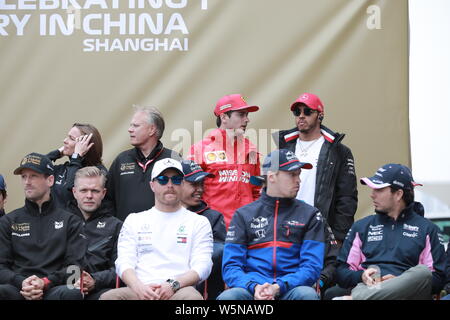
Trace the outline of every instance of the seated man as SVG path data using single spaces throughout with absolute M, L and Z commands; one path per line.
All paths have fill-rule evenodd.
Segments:
M 181 206 L 181 193 L 183 182 L 183 170 L 180 162 L 169 158 L 156 161 L 152 170 L 150 186 L 155 196 L 155 207 L 139 213 L 130 213 L 125 220 L 118 241 L 118 257 L 116 261 L 116 271 L 128 287 L 110 290 L 103 294 L 99 299 L 108 300 L 202 300 L 201 294 L 193 287 L 200 282 L 207 279 L 210 273 L 212 265 L 211 256 L 213 249 L 213 240 L 210 222 L 204 217 L 192 212 Z
M 82 232 L 82 223 L 80 219 L 67 211 L 57 208 L 51 196 L 51 188 L 54 182 L 54 169 L 50 159 L 43 155 L 35 153 L 31 153 L 24 158 L 13 174 L 20 175 L 26 198 L 24 207 L 15 210 L 0 219 L 0 242 L 2 246 L 0 253 L 0 300 L 19 300 L 23 299 L 32 300 L 75 300 L 82 299 L 81 291 L 73 286 L 76 275 L 83 266 L 83 260 L 86 250 L 86 244 L 85 237 Z
M 443 285 L 445 264 L 444 247 L 439 240 L 438 227 L 418 213 L 419 202 L 414 203 L 414 188 L 417 184 L 413 180 L 410 169 L 400 164 L 387 164 L 377 170 L 374 176 L 370 178 L 361 178 L 361 183 L 368 186 L 373 190 L 371 196 L 374 205 L 376 214 L 364 218 L 354 223 L 345 240 L 342 248 L 338 257 L 337 275 L 337 283 L 344 288 L 353 288 L 350 296 L 344 296 L 339 299 L 378 300 L 431 299 L 432 293 L 439 293 Z
M 232 289 L 225 290 L 217 300 L 271 300 L 275 299 L 290 300 L 316 300 L 320 298 L 312 287 L 319 279 L 323 265 L 324 255 L 324 227 L 320 212 L 315 208 L 295 198 L 300 186 L 300 175 L 301 169 L 310 169 L 312 164 L 300 162 L 294 153 L 285 149 L 272 151 L 265 159 L 263 165 L 263 173 L 266 177 L 266 187 L 263 191 L 260 198 L 252 203 L 238 209 L 233 216 L 227 235 L 223 258 L 223 275 L 225 283 Z
M 183 205 L 189 210 L 205 217 L 209 220 L 212 228 L 214 245 L 213 246 L 213 253 L 212 257 L 213 265 L 211 273 L 207 281 L 203 282 L 199 285 L 199 289 L 208 299 L 215 300 L 220 293 L 224 290 L 224 284 L 222 278 L 222 259 L 226 230 L 223 215 L 217 211 L 210 209 L 208 205 L 202 198 L 204 187 L 204 180 L 208 177 L 214 177 L 214 175 L 203 171 L 198 164 L 191 160 L 183 160 L 182 164 L 184 175 L 184 181 L 182 191 L 182 196 L 181 200 Z
M 112 206 L 108 206 L 103 202 L 106 192 L 105 186 L 106 180 L 106 173 L 95 166 L 89 166 L 78 170 L 75 175 L 73 193 L 75 200 L 68 202 L 67 210 L 80 217 L 84 222 L 83 233 L 87 236 L 88 246 L 86 254 L 86 267 L 83 273 L 83 292 L 87 300 L 97 300 L 103 292 L 116 286 L 116 275 L 114 263 L 117 257 L 117 242 L 122 224 L 120 220 L 114 217 Z M 77 282 L 76 286 L 80 287 L 80 282 Z

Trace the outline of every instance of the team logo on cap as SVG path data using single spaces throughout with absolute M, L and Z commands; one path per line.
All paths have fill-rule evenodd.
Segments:
M 165 165 L 174 165 L 174 163 L 170 158 L 166 158 L 165 160 L 166 161 L 162 163 Z
M 232 107 L 232 105 L 231 104 L 227 104 L 222 106 L 218 109 L 221 111 L 222 111 L 228 108 Z
M 196 172 L 194 171 L 202 170 L 200 166 L 196 163 L 195 162 L 191 162 L 190 164 L 190 168 L 191 172 Z
M 286 158 L 288 161 L 295 160 L 297 159 L 295 155 L 292 151 L 287 151 L 286 154 Z
M 41 158 L 39 157 L 30 155 L 26 157 L 22 160 L 21 165 L 24 165 L 28 163 L 34 164 L 40 166 L 41 162 Z
M 397 185 L 401 187 L 405 187 L 404 183 L 400 182 L 396 180 L 395 181 L 394 179 L 393 184 Z

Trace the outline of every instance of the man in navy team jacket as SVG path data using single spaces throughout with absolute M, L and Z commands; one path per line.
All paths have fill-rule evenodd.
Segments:
M 217 300 L 271 300 L 275 299 L 290 300 L 315 300 L 319 298 L 312 286 L 319 278 L 323 266 L 324 248 L 324 228 L 321 214 L 317 209 L 295 198 L 299 188 L 300 180 L 299 176 L 302 169 L 310 169 L 312 164 L 300 162 L 293 152 L 282 149 L 270 153 L 266 158 L 263 164 L 263 172 L 267 187 L 263 191 L 260 198 L 254 202 L 238 209 L 232 219 L 227 235 L 223 258 L 223 277 L 225 282 L 230 289 L 225 291 L 219 296 Z

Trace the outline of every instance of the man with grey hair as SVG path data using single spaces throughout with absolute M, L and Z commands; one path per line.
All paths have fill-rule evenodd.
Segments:
M 155 204 L 153 191 L 150 188 L 151 173 L 154 163 L 158 160 L 166 158 L 177 158 L 178 154 L 170 149 L 165 148 L 160 140 L 163 134 L 165 126 L 164 120 L 162 115 L 156 108 L 152 107 L 134 106 L 135 110 L 128 129 L 131 144 L 134 148 L 121 152 L 113 162 L 109 170 L 107 182 L 107 199 L 112 201 L 116 213 L 116 217 L 123 221 L 132 212 L 138 212 L 150 209 Z
M 116 274 L 114 264 L 117 257 L 117 242 L 122 224 L 120 220 L 113 216 L 113 210 L 107 203 L 103 202 L 106 192 L 105 186 L 106 180 L 106 173 L 95 166 L 89 166 L 78 170 L 75 175 L 74 186 L 72 190 L 75 200 L 71 200 L 67 206 L 67 210 L 78 216 L 84 221 L 83 228 L 84 233 L 87 237 L 88 245 L 87 251 L 85 256 L 86 260 L 86 267 L 83 271 L 82 284 L 82 288 L 86 300 L 97 300 L 102 293 L 116 286 Z M 75 286 L 80 287 L 80 280 Z

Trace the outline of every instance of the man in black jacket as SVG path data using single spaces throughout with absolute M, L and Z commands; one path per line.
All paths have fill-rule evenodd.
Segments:
M 68 202 L 68 210 L 83 219 L 84 223 L 84 234 L 87 236 L 88 246 L 86 254 L 86 267 L 83 273 L 83 291 L 85 295 L 85 299 L 92 300 L 97 300 L 102 293 L 116 286 L 116 275 L 114 263 L 117 257 L 117 242 L 122 224 L 120 220 L 114 217 L 112 208 L 102 201 L 106 193 L 105 185 L 106 181 L 106 173 L 98 168 L 93 166 L 89 166 L 78 170 L 75 176 L 73 191 L 75 201 Z M 76 286 L 80 287 L 80 282 L 77 282 Z
M 327 256 L 325 260 L 325 266 L 321 276 L 321 284 L 324 289 L 334 284 L 335 264 L 337 253 L 349 229 L 353 223 L 357 207 L 357 187 L 353 156 L 351 150 L 341 142 L 345 135 L 334 132 L 322 125 L 324 117 L 324 107 L 319 97 L 310 93 L 304 93 L 297 98 L 290 108 L 293 113 L 296 124 L 295 128 L 278 132 L 273 135 L 275 142 L 278 146 L 295 152 L 300 161 L 313 164 L 313 169 L 302 171 L 301 177 L 302 187 L 297 195 L 297 199 L 302 200 L 320 210 L 325 221 L 330 225 L 333 235 L 327 230 L 327 238 L 336 237 L 337 246 L 332 245 L 327 241 Z
M 185 183 L 183 184 L 181 201 L 188 210 L 204 216 L 209 220 L 213 233 L 213 255 L 212 253 L 213 266 L 209 278 L 196 288 L 203 293 L 205 299 L 214 300 L 224 289 L 224 284 L 221 271 L 223 251 L 226 233 L 226 229 L 224 219 L 221 213 L 210 208 L 206 202 L 202 200 L 204 188 L 204 180 L 208 177 L 214 177 L 214 175 L 205 171 L 195 162 L 191 160 L 182 160 L 182 165 Z
M 6 185 L 3 177 L 0 173 L 0 217 L 4 215 L 5 213 L 4 208 L 4 204 L 7 196 L 6 187 Z
M 107 199 L 112 201 L 116 213 L 116 217 L 123 221 L 129 214 L 147 210 L 154 206 L 155 202 L 154 198 L 154 194 L 150 187 L 151 176 L 151 172 L 155 162 L 161 159 L 168 158 L 174 158 L 179 159 L 178 154 L 170 149 L 164 148 L 160 140 L 163 134 L 165 126 L 164 120 L 161 114 L 156 108 L 150 107 L 136 107 L 135 112 L 132 118 L 128 131 L 130 138 L 130 143 L 134 148 L 124 151 L 118 155 L 111 165 L 108 173 L 107 186 Z
M 82 224 L 79 218 L 62 209 L 56 207 L 50 191 L 54 181 L 54 168 L 51 162 L 46 156 L 32 152 L 24 158 L 14 174 L 21 176 L 26 198 L 24 207 L 17 209 L 0 219 L 0 242 L 2 246 L 0 253 L 0 300 L 10 299 L 15 300 L 25 299 L 30 300 L 75 300 L 82 299 L 81 291 L 73 286 L 77 274 L 83 266 L 83 259 L 86 249 L 85 237 L 82 232 Z

